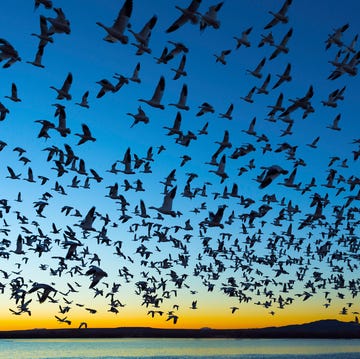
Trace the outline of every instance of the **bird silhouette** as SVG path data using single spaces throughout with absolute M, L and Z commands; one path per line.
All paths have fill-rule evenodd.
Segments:
M 188 7 L 186 8 L 182 8 L 178 6 L 174 6 L 181 12 L 180 18 L 179 16 L 167 29 L 166 32 L 169 33 L 173 32 L 177 30 L 187 22 L 189 21 L 193 24 L 197 24 L 199 20 L 198 18 L 197 11 L 201 3 L 201 0 L 192 0 Z
M 104 38 L 105 41 L 112 43 L 119 41 L 123 44 L 128 44 L 128 36 L 124 34 L 129 22 L 130 18 L 132 14 L 133 6 L 133 0 L 125 0 L 125 1 L 116 18 L 112 26 L 106 26 L 101 22 L 96 22 L 96 24 L 104 29 L 108 33 Z

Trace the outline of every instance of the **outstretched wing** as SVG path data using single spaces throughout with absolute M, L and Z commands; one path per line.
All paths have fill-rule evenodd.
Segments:
M 118 32 L 123 33 L 125 30 L 127 26 L 132 13 L 133 5 L 133 1 L 131 0 L 126 0 L 117 17 L 113 25 L 113 29 L 115 27 Z

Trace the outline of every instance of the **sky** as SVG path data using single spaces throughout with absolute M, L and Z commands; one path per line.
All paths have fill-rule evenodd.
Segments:
M 323 319 L 355 320 L 360 310 L 357 299 L 359 290 L 359 143 L 360 125 L 358 120 L 360 84 L 357 74 L 342 73 L 336 79 L 336 61 L 346 63 L 358 52 L 359 46 L 355 40 L 359 30 L 359 1 L 292 1 L 286 12 L 289 21 L 268 26 L 285 1 L 225 1 L 217 12 L 218 28 L 208 25 L 200 29 L 209 7 L 220 3 L 207 0 L 200 1 L 197 24 L 187 22 L 171 33 L 167 31 L 191 1 L 134 0 L 129 24 L 123 32 L 128 38 L 127 44 L 104 41 L 106 31 L 95 23 L 111 27 L 125 1 L 80 1 L 53 0 L 53 9 L 34 8 L 34 2 L 3 0 L 0 13 L 1 35 L 17 52 L 21 59 L 4 68 L 7 58 L 1 62 L 0 102 L 8 111 L 0 124 L 0 139 L 3 144 L 0 154 L 1 213 L 0 224 L 0 330 L 79 327 L 82 322 L 89 327 L 141 326 L 165 328 L 251 328 L 301 323 Z M 69 24 L 69 34 L 55 32 L 43 50 L 42 67 L 32 66 L 39 43 L 40 17 L 56 18 L 55 8 L 61 8 Z M 138 55 L 135 36 L 155 14 L 157 18 L 148 41 L 148 51 Z M 117 77 L 131 78 L 138 63 L 140 82 L 128 81 L 117 91 L 98 96 L 104 78 L 115 86 Z M 139 99 L 150 100 L 162 77 L 165 85 L 160 103 L 164 108 L 155 108 Z M 177 53 L 165 63 L 157 63 L 165 47 L 171 52 L 175 42 L 185 45 L 187 52 Z M 68 90 L 71 99 L 59 99 L 57 89 L 61 88 L 69 73 L 73 78 Z M 173 190 L 172 216 L 156 211 Z M 61 135 L 55 111 L 61 105 L 68 130 Z M 184 84 L 188 91 L 185 110 L 175 107 Z M 286 34 L 290 33 L 285 52 L 271 56 Z M 79 144 L 84 124 L 89 128 L 93 139 Z M 237 40 L 247 28 L 249 45 L 237 48 Z M 147 116 L 146 122 L 134 123 L 134 117 L 140 106 Z M 337 31 L 341 42 L 326 49 L 327 40 Z M 184 55 L 186 74 L 174 79 L 175 73 Z M 289 65 L 291 80 L 274 86 Z M 16 85 L 20 101 L 9 100 L 12 84 Z M 180 115 L 181 125 L 176 134 L 168 131 Z M 52 124 L 45 137 L 40 135 L 44 120 Z M 326 101 L 336 90 L 340 97 L 329 107 Z M 203 103 L 211 105 L 213 111 L 198 115 Z M 274 43 L 258 45 L 271 31 Z M 77 105 L 88 90 L 88 108 Z M 251 74 L 262 60 L 264 64 L 257 77 Z M 282 108 L 268 115 L 280 97 Z M 128 157 L 133 174 L 123 173 Z M 259 90 L 269 75 L 271 79 L 263 94 Z M 231 104 L 233 108 L 230 118 L 223 117 Z M 87 229 L 85 225 L 88 212 L 93 219 Z M 67 163 L 70 148 L 76 158 Z M 216 60 L 225 49 L 224 63 Z M 335 117 L 339 119 L 337 129 L 331 128 Z M 173 181 L 164 186 L 171 173 L 175 174 Z M 80 170 L 80 159 L 85 164 L 85 173 Z M 103 273 L 96 284 L 94 273 Z M 254 87 L 250 102 L 244 100 Z M 295 176 L 291 186 L 285 179 Z M 34 183 L 28 180 L 31 167 Z M 109 193 L 118 186 L 115 198 Z M 71 244 L 76 251 L 69 255 Z M 147 212 L 139 211 L 143 203 Z M 237 193 L 230 194 L 235 185 Z

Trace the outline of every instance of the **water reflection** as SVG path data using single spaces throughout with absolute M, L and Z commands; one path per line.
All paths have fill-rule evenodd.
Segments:
M 195 356 L 234 356 L 254 354 L 262 355 L 269 354 L 284 355 L 288 354 L 306 355 L 338 353 L 360 353 L 360 340 L 323 340 L 285 339 L 212 339 L 136 339 L 45 339 L 23 340 L 0 340 L 0 359 L 16 358 L 20 359 L 41 358 L 66 358 L 133 357 L 144 357 Z

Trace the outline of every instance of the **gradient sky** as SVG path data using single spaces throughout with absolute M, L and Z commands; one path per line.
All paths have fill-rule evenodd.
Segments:
M 0 258 L 0 283 L 4 285 L 4 292 L 0 294 L 0 330 L 69 327 L 55 319 L 67 317 L 73 328 L 85 321 L 89 327 L 139 326 L 193 328 L 248 328 L 299 323 L 328 318 L 351 321 L 358 313 L 359 211 L 359 181 L 352 189 L 351 182 L 359 178 L 360 166 L 353 153 L 359 150 L 360 125 L 358 120 L 360 84 L 358 76 L 343 75 L 334 80 L 327 79 L 335 68 L 331 63 L 340 49 L 336 44 L 325 50 L 325 42 L 335 29 L 350 24 L 341 36 L 344 52 L 359 31 L 360 2 L 354 0 L 294 1 L 288 9 L 289 22 L 263 30 L 284 1 L 225 1 L 218 13 L 219 29 L 208 27 L 201 32 L 199 26 L 188 23 L 172 33 L 165 32 L 181 13 L 174 6 L 187 7 L 190 1 L 134 0 L 130 24 L 135 33 L 155 14 L 158 18 L 149 42 L 151 54 L 136 55 L 135 39 L 127 29 L 128 45 L 103 41 L 106 32 L 96 22 L 111 26 L 124 1 L 53 1 L 54 7 L 61 7 L 70 24 L 71 34 L 54 34 L 54 43 L 45 46 L 42 62 L 45 68 L 32 67 L 39 40 L 31 33 L 39 33 L 39 16 L 55 17 L 54 9 L 37 8 L 28 0 L 2 0 L 0 14 L 1 36 L 18 51 L 21 61 L 1 70 L 0 102 L 10 111 L 0 125 L 0 140 L 7 144 L 0 152 L 1 252 L 10 254 Z M 310 100 L 314 112 L 303 118 L 301 108 L 289 113 L 293 123 L 292 134 L 281 136 L 288 125 L 278 111 L 273 122 L 267 121 L 270 108 L 283 93 L 283 107 L 288 109 L 294 99 L 304 97 L 311 85 L 314 93 Z M 66 143 L 85 163 L 88 175 L 78 173 L 67 166 L 67 173 L 59 177 L 54 167 L 59 154 L 47 161 L 48 148 L 55 146 L 63 152 Z M 188 86 L 187 111 L 181 111 L 183 133 L 192 132 L 197 136 L 187 147 L 176 142 L 177 135 L 168 136 L 164 125 L 171 128 L 178 111 L 171 103 L 177 103 L 183 84 Z M 131 175 L 109 172 L 113 163 L 122 160 L 128 147 L 133 157 L 145 158 L 150 146 L 154 154 L 150 173 L 143 173 L 144 164 Z M 178 218 L 166 216 L 160 221 L 151 206 L 160 207 L 163 201 L 164 180 L 174 168 L 177 190 L 172 209 L 182 213 Z M 165 46 L 174 47 L 167 41 L 180 42 L 188 47 L 185 69 L 188 75 L 176 80 L 172 78 L 183 54 L 178 54 L 166 64 L 157 64 L 154 57 L 159 57 Z M 140 84 L 131 82 L 115 93 L 108 92 L 101 98 L 95 98 L 101 87 L 96 82 L 106 78 L 113 84 L 115 72 L 130 78 L 137 63 L 141 63 Z M 54 115 L 56 102 L 65 106 L 66 120 L 71 133 L 63 137 L 54 129 L 49 130 L 50 139 L 38 138 L 41 125 L 34 121 L 47 120 L 58 126 Z M 213 171 L 218 167 L 208 164 L 226 130 L 232 147 L 222 151 L 217 160 L 225 154 L 227 179 L 223 182 Z M 275 47 L 268 44 L 258 48 L 261 36 L 272 32 L 276 45 L 292 27 L 293 33 L 288 43 L 289 52 L 270 60 Z M 77 258 L 65 260 L 65 268 L 59 274 L 59 257 L 66 257 L 64 242 L 70 227 L 82 245 L 77 250 Z M 267 166 L 278 165 L 287 170 L 288 175 L 281 175 L 261 190 L 256 179 Z M 161 76 L 165 77 L 164 110 L 153 108 L 137 100 L 150 99 Z M 255 219 L 251 227 L 246 215 L 264 205 L 264 196 L 274 194 L 278 200 L 264 217 Z M 315 192 L 329 203 L 321 201 L 323 218 L 299 230 L 305 218 L 316 210 L 311 204 Z M 129 204 L 126 214 L 132 217 L 126 222 L 121 220 L 120 204 L 106 195 L 115 183 Z M 35 282 L 54 286 L 53 300 L 39 304 L 36 292 L 29 293 Z M 95 286 L 104 293 L 94 298 L 94 290 L 89 288 L 92 279 L 86 274 L 91 265 L 96 265 L 108 274 Z M 60 88 L 69 72 L 73 75 L 70 101 L 56 99 L 57 94 L 50 86 Z M 224 228 L 199 225 L 222 205 L 227 205 L 221 223 Z M 97 213 L 93 226 L 97 230 L 83 234 L 79 224 L 94 205 Z M 102 177 L 100 184 L 90 177 L 90 189 L 69 187 L 75 175 L 84 185 L 91 168 Z M 31 314 L 21 312 L 14 298 L 14 289 L 19 281 Z M 269 73 L 271 77 L 267 94 L 253 93 L 253 104 L 242 100 L 254 86 L 260 88 Z M 344 99 L 337 101 L 337 108 L 322 105 L 330 93 L 345 86 Z M 87 124 L 96 141 L 77 145 L 82 123 Z M 250 47 L 236 48 L 236 37 L 251 26 Z M 148 294 L 161 299 L 158 309 L 152 303 L 144 304 L 145 290 L 139 292 L 140 281 L 147 282 Z M 239 196 L 255 201 L 246 208 L 238 198 L 224 196 L 224 189 L 230 190 L 237 183 Z M 136 114 L 139 104 L 149 118 L 149 123 L 139 123 L 132 127 L 133 119 L 127 113 Z M 111 220 L 106 226 L 109 243 L 98 243 L 96 237 L 103 226 L 106 213 Z M 295 183 L 301 183 L 297 189 L 279 185 L 297 166 Z M 229 158 L 235 149 L 252 144 L 256 150 L 236 159 Z M 272 88 L 289 63 L 293 80 Z M 51 193 L 40 218 L 34 206 L 46 192 Z M 142 182 L 144 191 L 124 190 L 124 180 Z M 175 240 L 159 243 L 156 228 L 187 247 L 175 248 Z M 24 254 L 14 254 L 18 235 L 34 240 L 23 244 Z M 286 151 L 274 152 L 285 142 L 296 148 L 293 160 Z M 261 79 L 248 74 L 266 57 Z M 199 106 L 206 101 L 216 110 L 198 117 Z M 113 283 L 121 284 L 113 295 L 118 313 L 109 312 Z M 184 189 L 190 173 L 196 174 L 189 186 L 194 198 L 184 197 Z M 134 212 L 143 200 L 150 218 L 142 218 Z M 21 103 L 9 100 L 12 82 L 16 84 Z M 89 110 L 77 105 L 85 91 L 89 91 Z M 170 274 L 172 270 L 186 279 L 178 289 Z M 202 0 L 199 11 L 202 15 L 216 2 Z M 234 107 L 231 120 L 219 117 L 231 103 Z M 325 187 L 330 169 L 335 171 L 334 188 Z M 136 251 L 142 244 L 152 253 L 147 260 Z M 215 59 L 224 50 L 231 50 L 224 65 Z M 254 116 L 256 137 L 245 133 Z M 267 138 L 272 151 L 262 153 L 266 142 L 258 140 L 263 133 Z M 327 128 L 340 113 L 339 131 Z M 290 216 L 287 210 L 289 202 L 302 212 Z M 33 170 L 35 183 L 26 181 L 29 166 Z M 65 196 L 54 190 L 56 181 L 65 188 Z M 27 150 L 23 154 L 30 162 L 23 162 L 15 147 Z M 317 186 L 301 193 L 313 177 Z M 159 285 L 161 278 L 166 281 L 167 299 Z M 170 310 L 179 318 L 176 325 L 168 319 Z M 10 179 L 7 166 L 11 167 L 20 179 Z M 45 244 L 49 250 L 39 255 L 36 248 Z M 316 149 L 306 146 L 320 135 Z M 125 258 L 115 254 L 119 241 Z M 181 265 L 180 256 L 188 256 L 188 266 Z M 153 318 L 147 313 L 152 310 L 163 311 Z M 50 179 L 42 186 L 38 176 L 45 176 Z M 68 216 L 61 210 L 65 206 L 73 207 Z M 207 197 L 201 196 L 199 189 L 206 185 Z M 192 159 L 180 167 L 184 154 Z M 64 295 L 69 289 L 68 283 L 78 291 Z M 319 248 L 330 247 L 322 258 Z M 336 218 L 336 210 L 343 210 L 343 218 Z M 120 276 L 126 266 L 131 276 Z M 207 134 L 198 134 L 207 122 Z M 52 222 L 61 230 L 52 234 Z M 293 237 L 285 235 L 291 223 Z M 91 262 L 95 252 L 101 263 Z M 16 212 L 28 219 L 22 224 Z M 159 263 L 169 262 L 169 268 L 161 268 Z M 64 314 L 58 311 L 67 306 L 71 309 Z M 116 168 L 123 170 L 124 164 L 117 162 Z M 72 216 L 77 208 L 82 217 Z M 91 314 L 85 308 L 95 309 L 97 314 Z M 191 309 L 193 301 L 197 301 L 197 309 Z M 89 255 L 83 256 L 83 249 L 88 248 Z M 189 219 L 192 229 L 184 228 Z M 15 201 L 21 191 L 22 202 Z M 81 273 L 72 274 L 78 265 Z M 331 157 L 339 157 L 331 166 Z M 276 222 L 282 210 L 284 218 Z M 232 315 L 230 307 L 239 307 Z M 239 175 L 241 166 L 248 170 Z M 166 149 L 158 154 L 160 145 Z M 205 246 L 204 237 L 211 238 Z M 234 221 L 228 221 L 233 211 Z M 234 296 L 226 294 L 232 288 Z

